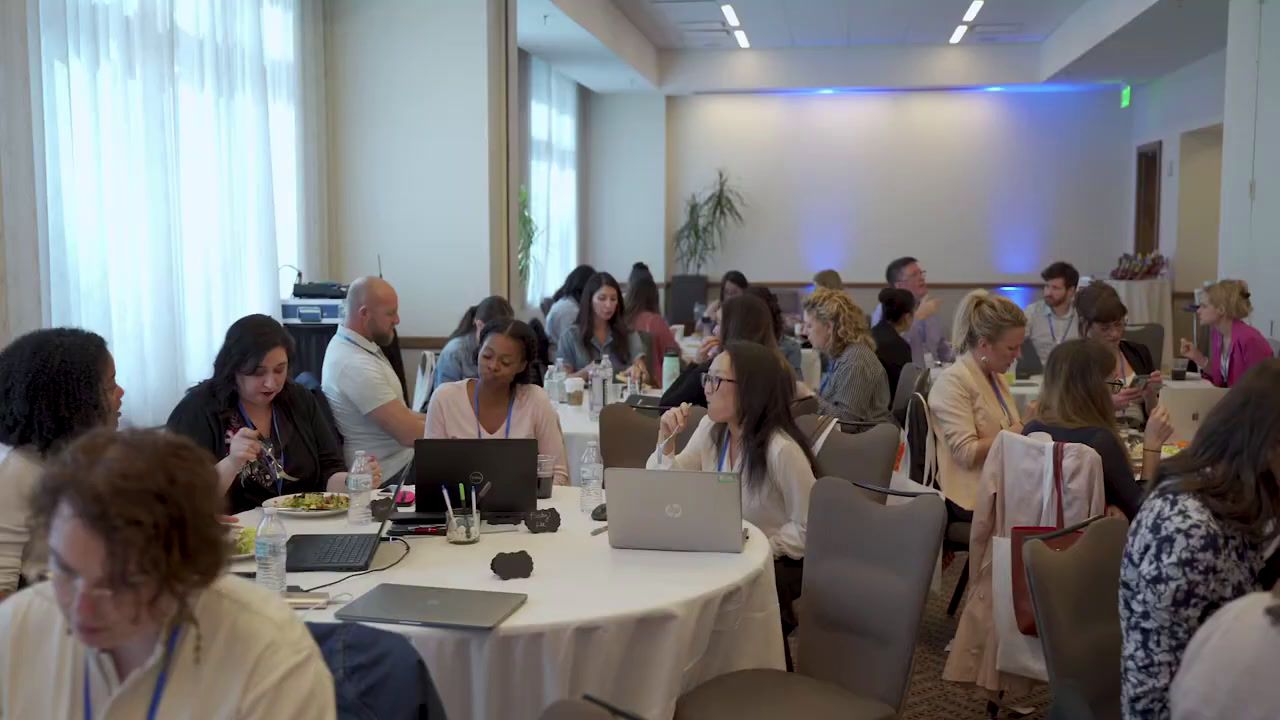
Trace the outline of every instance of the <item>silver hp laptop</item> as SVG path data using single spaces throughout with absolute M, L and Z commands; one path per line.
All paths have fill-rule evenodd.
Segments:
M 610 545 L 615 548 L 707 552 L 741 552 L 744 544 L 740 481 L 738 473 L 726 473 L 607 468 L 604 475 L 608 504 L 608 532 Z
M 1219 388 L 1206 383 L 1201 387 L 1167 387 L 1161 390 L 1160 403 L 1168 410 L 1173 430 L 1171 441 L 1191 441 L 1204 420 L 1215 406 L 1229 391 L 1225 388 Z
M 509 593 L 415 586 L 382 583 L 334 613 L 339 620 L 472 629 L 492 629 L 501 623 L 527 601 L 527 595 Z

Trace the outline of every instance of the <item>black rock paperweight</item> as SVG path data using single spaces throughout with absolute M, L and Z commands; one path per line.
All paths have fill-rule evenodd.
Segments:
M 561 523 L 561 518 L 558 512 L 555 508 L 550 508 L 546 509 L 533 511 L 528 514 L 525 521 L 527 527 L 530 533 L 552 533 L 558 531 Z
M 498 553 L 491 562 L 491 569 L 501 580 L 506 580 L 531 577 L 533 569 L 533 559 L 525 550 L 511 553 Z

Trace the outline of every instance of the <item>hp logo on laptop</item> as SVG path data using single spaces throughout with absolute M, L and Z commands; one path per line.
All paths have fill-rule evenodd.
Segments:
M 682 516 L 683 512 L 681 505 L 675 503 L 666 505 L 665 512 L 667 516 L 673 519 L 678 519 Z

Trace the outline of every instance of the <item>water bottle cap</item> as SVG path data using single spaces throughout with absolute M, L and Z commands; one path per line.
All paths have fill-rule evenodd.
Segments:
M 599 441 L 593 440 L 587 442 L 587 447 L 590 448 L 598 447 L 598 442 Z
M 357 458 L 366 457 L 367 455 L 366 451 L 362 450 L 358 450 L 357 452 L 356 450 L 354 457 Z
M 679 352 L 674 348 L 668 348 L 664 354 L 665 356 L 674 357 L 679 357 Z

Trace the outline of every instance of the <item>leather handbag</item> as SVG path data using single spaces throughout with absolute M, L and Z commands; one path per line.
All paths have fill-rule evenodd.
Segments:
M 1015 618 L 1020 632 L 1026 636 L 1038 637 L 1034 610 L 1023 558 L 1023 546 L 1027 539 L 1064 529 L 1064 494 L 1063 463 L 1065 443 L 1055 442 L 1052 449 L 1052 472 L 1053 490 L 1056 508 L 1055 526 L 1017 526 L 1010 529 L 1011 585 Z M 1084 534 L 1082 529 L 1043 540 L 1052 551 L 1059 552 L 1070 547 Z

